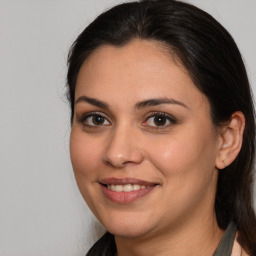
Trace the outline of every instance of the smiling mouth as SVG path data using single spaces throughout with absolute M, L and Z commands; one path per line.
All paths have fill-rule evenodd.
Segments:
M 153 183 L 134 179 L 127 178 L 123 179 L 109 178 L 111 179 L 106 179 L 101 182 L 100 181 L 101 188 L 102 186 L 103 193 L 109 200 L 115 203 L 122 204 L 129 204 L 140 198 L 141 198 L 150 193 L 158 184 Z
M 107 187 L 109 190 L 117 192 L 126 192 L 137 191 L 143 189 L 144 189 L 152 187 L 152 186 L 141 185 L 137 184 L 130 184 L 122 185 L 108 184 Z

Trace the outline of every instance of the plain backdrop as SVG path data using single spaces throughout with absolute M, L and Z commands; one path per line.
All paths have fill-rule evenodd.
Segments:
M 73 174 L 69 156 L 69 135 L 70 131 L 69 112 L 69 106 L 65 98 L 66 57 L 71 44 L 88 23 L 100 13 L 121 0 L 0 0 L 0 178 L 0 256 L 82 256 L 103 230 L 91 215 L 77 189 Z M 209 12 L 227 28 L 235 39 L 243 55 L 254 92 L 256 92 L 256 28 L 256 0 L 191 0 L 190 2 Z

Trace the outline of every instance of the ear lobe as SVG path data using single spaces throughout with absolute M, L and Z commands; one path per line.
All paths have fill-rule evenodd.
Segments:
M 219 150 L 215 165 L 217 169 L 222 169 L 231 164 L 236 158 L 240 151 L 242 145 L 244 128 L 245 126 L 245 119 L 244 114 L 240 111 L 238 111 L 233 113 L 228 124 L 223 127 L 220 132 L 221 141 Z

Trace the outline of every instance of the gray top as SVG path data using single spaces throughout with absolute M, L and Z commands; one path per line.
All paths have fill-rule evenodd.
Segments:
M 230 222 L 217 248 L 213 255 L 214 256 L 231 256 L 233 246 L 236 234 L 237 228 L 235 223 L 234 222 Z

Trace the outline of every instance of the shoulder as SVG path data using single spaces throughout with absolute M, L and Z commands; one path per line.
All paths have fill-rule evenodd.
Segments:
M 236 236 L 233 247 L 231 256 L 249 256 L 246 252 L 241 246 L 238 242 L 237 239 L 237 234 Z

